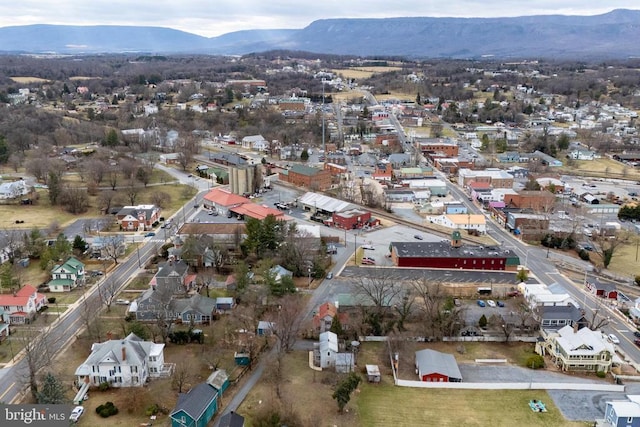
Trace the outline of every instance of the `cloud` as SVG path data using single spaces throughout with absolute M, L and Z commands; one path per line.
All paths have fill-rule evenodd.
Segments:
M 536 0 L 516 2 L 512 0 L 452 0 L 445 2 L 438 0 L 325 0 L 321 1 L 313 0 L 242 0 L 180 0 L 65 0 L 22 0 L 8 4 L 0 4 L 0 26 L 23 25 L 41 23 L 75 25 L 138 25 L 168 27 L 206 36 L 214 36 L 233 31 L 274 28 L 303 28 L 315 20 L 331 18 L 375 18 L 421 16 L 444 17 L 494 17 L 549 14 L 595 15 L 618 8 L 639 9 L 638 0 L 610 0 L 606 2 L 591 0 Z

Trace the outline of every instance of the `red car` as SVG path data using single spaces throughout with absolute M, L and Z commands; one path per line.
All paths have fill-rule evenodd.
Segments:
M 636 339 L 635 341 L 634 339 L 634 343 L 638 346 L 640 347 L 640 339 Z

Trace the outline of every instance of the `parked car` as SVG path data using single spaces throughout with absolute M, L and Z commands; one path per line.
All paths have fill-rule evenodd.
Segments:
M 372 245 L 364 245 L 361 247 L 365 250 L 375 250 L 375 247 Z
M 129 305 L 130 302 L 128 300 L 122 299 L 118 299 L 114 302 L 118 305 Z
M 375 262 L 375 259 L 371 257 L 366 256 L 361 259 L 365 260 Z
M 614 334 L 609 334 L 608 337 L 609 341 L 613 343 L 614 344 L 620 344 L 620 341 L 618 337 Z
M 420 235 L 416 234 L 415 236 L 414 234 L 414 238 L 418 240 L 423 240 L 423 237 Z
M 76 406 L 72 411 L 70 415 L 69 420 L 75 423 L 77 423 L 80 417 L 84 412 L 84 410 L 83 406 Z
M 456 298 L 454 300 L 454 305 L 458 307 L 460 307 L 462 304 L 460 299 Z
M 486 305 L 484 301 L 482 300 L 477 300 L 477 302 L 478 306 L 482 307 L 486 307 Z
M 501 301 L 497 301 L 498 308 L 499 307 L 503 307 L 505 306 L 504 302 Z
M 491 300 L 487 300 L 486 303 L 491 307 L 496 307 L 496 305 L 495 301 Z
M 634 339 L 634 343 L 638 346 L 640 346 L 640 339 L 636 339 L 635 341 Z
M 333 274 L 334 273 L 330 272 L 326 275 L 326 279 L 329 280 L 333 278 Z
M 375 261 L 371 260 L 372 259 L 368 259 L 364 258 L 366 259 L 362 259 L 361 263 L 367 265 L 375 265 Z
M 149 232 L 147 233 L 146 233 L 144 237 L 154 237 L 155 235 L 155 233 L 153 232 Z
M 634 331 L 633 333 L 636 338 L 640 338 L 640 331 L 636 331 L 638 330 Z
M 507 293 L 507 296 L 512 297 L 517 297 L 521 295 L 519 291 L 515 290 Z

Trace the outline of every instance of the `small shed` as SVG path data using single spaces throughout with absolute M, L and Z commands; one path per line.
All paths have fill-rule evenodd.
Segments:
M 206 383 L 210 385 L 217 390 L 220 395 L 228 388 L 229 384 L 229 379 L 228 375 L 226 371 L 222 369 L 219 369 L 215 371 L 207 378 Z
M 249 353 L 242 351 L 240 352 L 235 352 L 234 354 L 234 358 L 236 365 L 241 366 L 247 366 L 249 365 L 251 360 L 250 357 Z
M 368 382 L 373 383 L 380 383 L 381 379 L 381 376 L 380 371 L 378 365 L 371 365 L 367 364 L 366 367 L 367 374 L 367 378 Z
M 235 304 L 234 299 L 233 297 L 217 297 L 216 300 L 215 305 L 217 313 L 218 312 L 226 312 L 232 310 Z
M 273 334 L 273 330 L 275 326 L 275 323 L 266 321 L 259 321 L 256 332 L 258 336 L 269 336 Z
M 244 417 L 232 411 L 223 415 L 220 419 L 219 423 L 219 427 L 244 427 Z

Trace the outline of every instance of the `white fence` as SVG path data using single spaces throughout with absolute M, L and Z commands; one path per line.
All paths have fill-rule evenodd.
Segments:
M 395 385 L 403 387 L 442 389 L 459 389 L 482 390 L 585 390 L 609 392 L 624 392 L 625 388 L 624 385 L 598 384 L 596 383 L 547 383 L 525 382 L 503 383 L 476 383 L 454 382 L 428 382 L 397 379 Z

